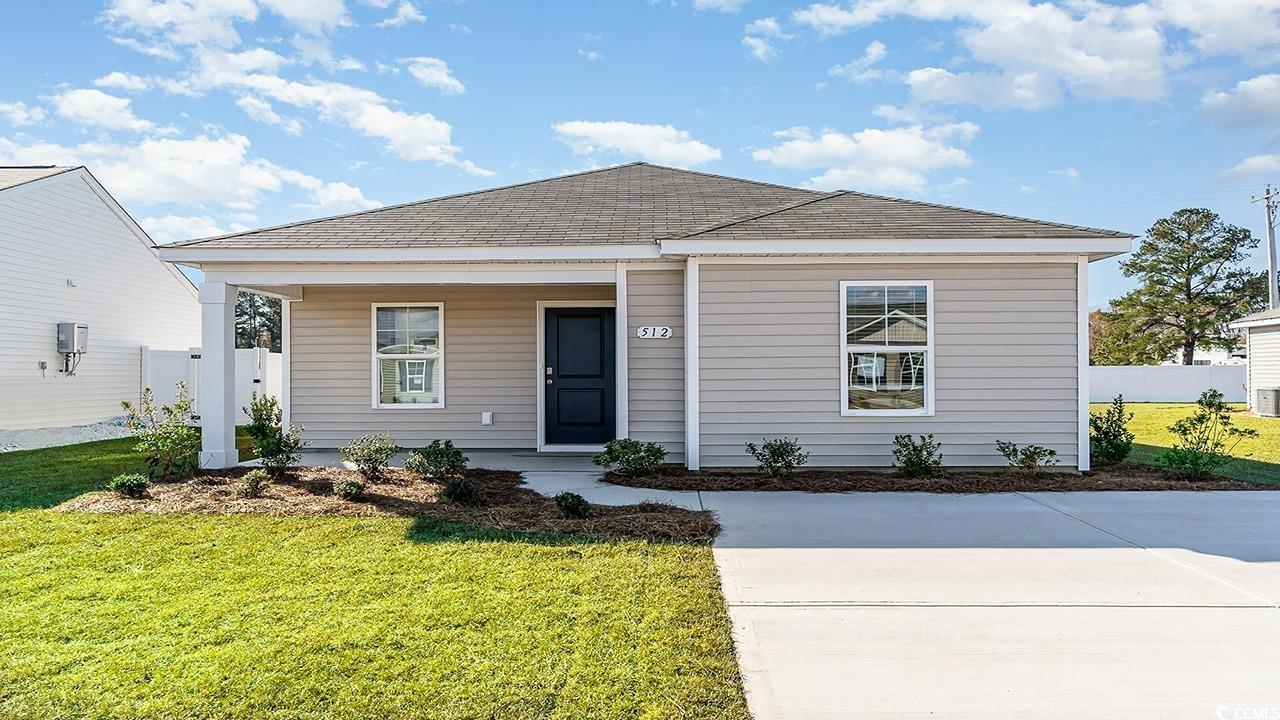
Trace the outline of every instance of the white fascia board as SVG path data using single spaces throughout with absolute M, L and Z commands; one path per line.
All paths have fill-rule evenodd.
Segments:
M 273 262 L 352 263 L 397 263 L 531 261 L 593 261 L 656 260 L 662 256 L 658 244 L 572 244 L 568 245 L 504 245 L 390 248 L 286 248 L 228 249 L 206 248 L 199 245 L 187 246 L 159 246 L 161 258 L 167 261 L 198 265 L 202 263 L 269 263 Z
M 206 278 L 248 287 L 277 288 L 283 286 L 328 285 L 431 284 L 589 284 L 612 285 L 616 280 L 616 263 L 497 263 L 375 264 L 355 265 L 274 263 L 270 264 L 230 264 L 207 265 L 204 269 Z
M 1235 329 L 1244 329 L 1261 327 L 1276 326 L 1280 325 L 1280 317 L 1249 321 L 1240 321 L 1229 323 L 1228 327 Z
M 772 240 L 716 240 L 690 238 L 661 240 L 662 254 L 706 256 L 711 255 L 956 255 L 972 254 L 981 255 L 1035 255 L 1048 254 L 1086 256 L 1097 259 L 1131 251 L 1131 238 L 1097 239 L 1062 238 L 992 238 L 852 240 L 802 240 L 781 242 Z

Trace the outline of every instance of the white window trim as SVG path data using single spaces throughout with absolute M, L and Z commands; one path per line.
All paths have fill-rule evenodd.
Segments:
M 370 348 L 371 358 L 371 405 L 372 409 L 397 410 L 424 410 L 443 409 L 445 405 L 445 361 L 446 357 L 445 310 L 443 302 L 384 302 L 371 304 L 370 316 L 371 322 Z M 438 309 L 439 321 L 439 355 L 436 360 L 440 369 L 439 400 L 435 403 L 380 403 L 379 371 L 377 347 L 377 312 L 379 308 L 400 308 L 402 307 L 433 307 Z
M 838 298 L 840 323 L 839 364 L 841 375 L 840 415 L 848 417 L 884 417 L 931 416 L 935 415 L 934 398 L 935 391 L 934 372 L 936 349 L 934 338 L 936 321 L 934 307 L 934 286 L 932 280 L 857 280 L 859 281 L 840 281 Z M 925 407 L 917 409 L 852 409 L 848 407 L 849 389 L 849 355 L 850 345 L 847 332 L 847 289 L 851 287 L 881 287 L 894 285 L 913 286 L 924 286 L 926 290 L 927 336 L 925 349 Z M 881 352 L 919 352 L 920 346 L 885 346 Z

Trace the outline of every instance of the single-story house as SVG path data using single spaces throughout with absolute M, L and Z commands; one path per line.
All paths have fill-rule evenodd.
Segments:
M 743 443 L 779 436 L 797 437 L 816 466 L 889 466 L 895 433 L 934 433 L 951 466 L 998 466 L 997 439 L 1053 447 L 1066 467 L 1087 468 L 1087 263 L 1129 251 L 1131 235 L 852 192 L 824 192 L 636 163 L 572 175 L 165 246 L 163 259 L 202 268 L 204 464 L 218 466 L 234 462 L 227 354 L 237 287 L 284 297 L 285 407 L 317 447 L 337 447 L 358 435 L 390 429 L 403 446 L 447 437 L 463 448 L 526 448 L 545 452 L 590 450 L 617 436 L 659 443 L 688 468 L 751 465 Z
M 1259 394 L 1271 390 L 1280 395 L 1280 309 L 1270 309 L 1241 318 L 1231 324 L 1231 328 L 1244 330 L 1247 352 L 1247 402 L 1250 409 L 1260 414 L 1273 415 L 1277 413 L 1276 400 L 1271 400 L 1267 407 L 1263 407 L 1266 398 L 1275 397 L 1271 393 Z
M 92 423 L 122 415 L 120 400 L 137 400 L 141 390 L 142 346 L 189 348 L 200 343 L 200 310 L 195 287 L 176 267 L 160 260 L 153 241 L 84 166 L 0 166 L 0 429 L 56 427 Z

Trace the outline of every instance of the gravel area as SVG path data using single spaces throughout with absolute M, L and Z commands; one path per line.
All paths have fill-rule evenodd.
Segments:
M 8 430 L 0 430 L 0 452 L 43 448 L 125 437 L 131 435 L 124 425 L 124 417 L 120 417 L 93 424 L 66 427 Z

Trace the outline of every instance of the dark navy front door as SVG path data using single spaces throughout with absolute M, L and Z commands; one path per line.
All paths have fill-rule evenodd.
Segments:
M 545 406 L 544 411 L 545 443 L 550 444 L 601 444 L 615 437 L 615 314 L 613 308 L 546 308 L 544 347 Z

